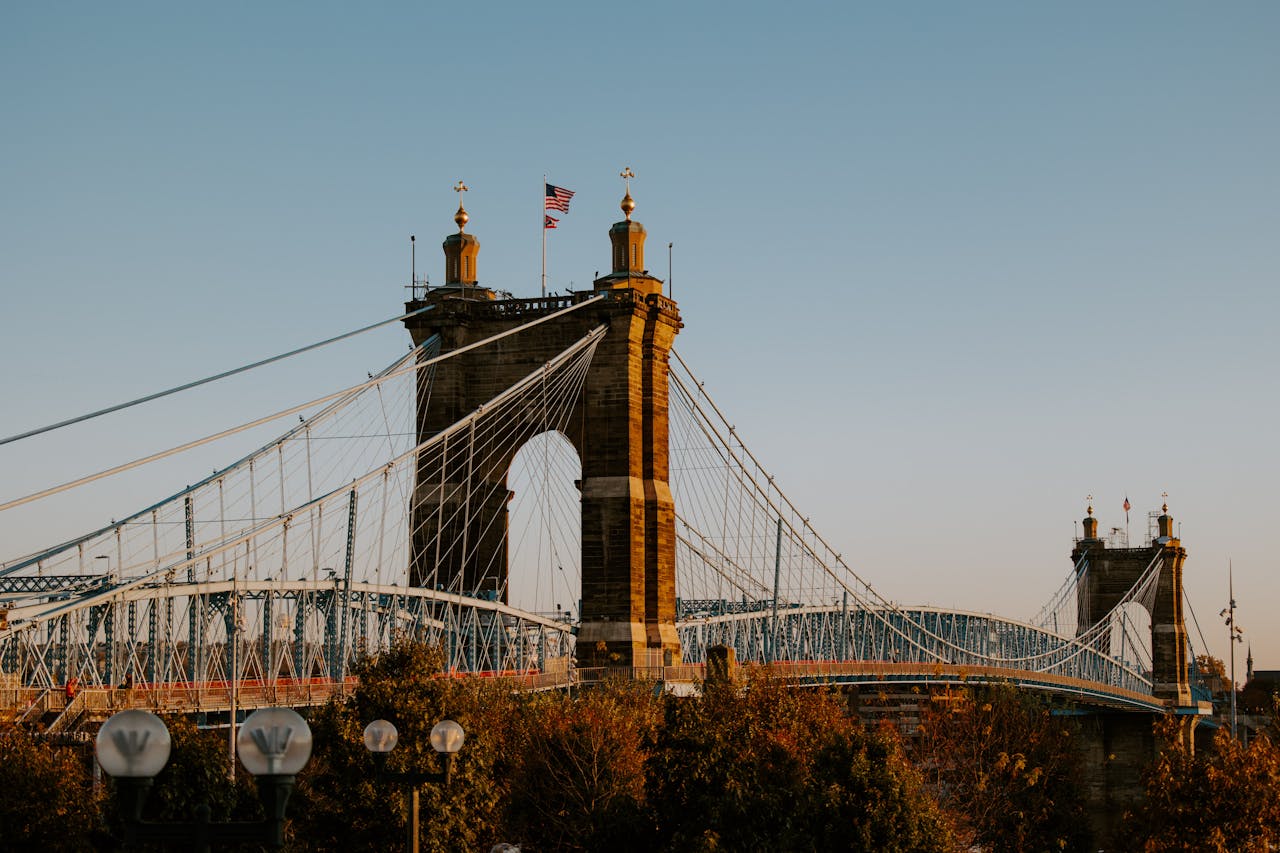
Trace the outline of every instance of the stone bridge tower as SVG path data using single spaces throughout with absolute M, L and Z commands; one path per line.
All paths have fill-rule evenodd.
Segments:
M 1078 566 L 1077 575 L 1078 634 L 1083 633 L 1108 615 L 1153 562 L 1159 564 L 1154 599 L 1147 606 L 1151 621 L 1152 677 L 1154 697 L 1172 702 L 1177 708 L 1192 705 L 1187 663 L 1187 635 L 1183 612 L 1182 571 L 1187 554 L 1174 534 L 1173 520 L 1165 503 L 1157 520 L 1158 535 L 1145 547 L 1109 547 L 1107 541 L 1098 537 L 1098 521 L 1092 514 L 1091 505 L 1083 522 L 1084 536 L 1077 542 L 1072 554 L 1073 563 Z
M 611 227 L 612 271 L 594 281 L 593 291 L 542 299 L 499 299 L 496 291 L 478 283 L 476 268 L 479 241 L 463 231 L 469 218 L 461 203 L 455 218 L 460 231 L 445 238 L 446 282 L 407 303 L 409 312 L 430 305 L 434 309 L 404 321 L 416 345 L 438 333 L 442 354 L 599 295 L 601 301 L 440 364 L 429 387 L 420 373 L 417 424 L 419 442 L 448 427 L 602 324 L 606 326 L 565 433 L 581 458 L 582 597 L 577 653 L 580 665 L 680 663 L 680 648 L 675 626 L 675 518 L 668 471 L 668 358 L 675 335 L 682 326 L 676 303 L 662 294 L 663 282 L 644 269 L 645 228 L 631 218 L 635 205 L 628 190 L 621 205 L 625 218 Z M 452 539 L 466 534 L 484 557 L 468 562 L 465 554 L 451 553 L 436 567 L 420 533 L 412 538 L 412 581 L 419 585 L 434 569 L 438 578 L 472 595 L 505 586 L 507 567 L 507 472 L 518 447 L 545 428 L 538 423 L 512 425 L 521 439 L 482 475 L 490 479 L 492 497 L 464 513 L 452 513 L 453 489 L 441 487 L 442 472 L 418 473 L 411 520 L 415 531 L 435 517 L 467 519 L 440 533 Z M 444 471 L 444 482 L 460 482 L 461 472 Z

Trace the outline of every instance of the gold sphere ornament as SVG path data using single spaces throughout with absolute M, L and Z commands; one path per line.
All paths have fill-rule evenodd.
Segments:
M 453 188 L 455 192 L 459 193 L 459 208 L 455 215 L 454 220 L 459 228 L 459 233 L 462 233 L 466 224 L 469 220 L 469 216 L 464 208 L 463 195 L 469 189 L 462 180 L 459 180 Z
M 629 192 L 629 181 L 636 176 L 628 165 L 618 174 L 624 181 L 626 193 L 620 205 L 628 222 L 630 221 L 631 215 L 635 208 L 635 203 Z

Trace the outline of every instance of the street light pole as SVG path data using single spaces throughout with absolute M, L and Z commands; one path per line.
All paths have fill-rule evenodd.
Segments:
M 231 663 L 230 684 L 229 743 L 228 743 L 230 763 L 229 777 L 234 783 L 236 775 L 236 760 L 235 749 L 237 728 L 238 644 L 240 630 L 239 621 L 240 617 L 237 585 L 238 571 L 233 570 L 232 592 L 229 604 L 231 609 L 231 618 L 230 657 Z
M 1236 601 L 1234 597 L 1233 586 L 1233 567 L 1229 560 L 1229 605 L 1220 612 L 1220 616 L 1225 617 L 1225 624 L 1228 628 L 1230 668 L 1230 729 L 1232 740 L 1237 737 L 1237 701 L 1235 683 L 1235 665 L 1234 652 L 1235 644 L 1243 641 L 1243 629 L 1235 624 Z
M 451 720 L 443 720 L 435 725 L 430 734 L 430 741 L 434 750 L 442 755 L 445 771 L 438 773 L 411 771 L 392 772 L 386 770 L 387 758 L 398 742 L 398 733 L 394 725 L 388 721 L 379 719 L 372 722 L 364 730 L 363 743 L 373 757 L 378 779 L 405 783 L 408 811 L 406 852 L 419 853 L 419 789 L 422 784 L 431 783 L 448 785 L 451 780 L 453 759 L 465 740 L 465 732 L 459 724 Z

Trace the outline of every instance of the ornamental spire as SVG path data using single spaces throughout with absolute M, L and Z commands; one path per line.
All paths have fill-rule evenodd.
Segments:
M 619 175 L 624 179 L 626 192 L 620 206 L 625 215 L 627 221 L 630 221 L 632 213 L 636 205 L 629 192 L 629 181 L 636 176 L 632 171 L 628 165 Z
M 459 233 L 463 232 L 466 224 L 469 220 L 469 216 L 465 210 L 463 202 L 464 198 L 463 194 L 469 189 L 462 180 L 459 180 L 453 189 L 459 193 L 459 206 L 454 218 L 459 228 Z

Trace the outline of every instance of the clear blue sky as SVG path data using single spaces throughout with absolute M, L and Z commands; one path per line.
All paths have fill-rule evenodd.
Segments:
M 452 229 L 453 182 L 466 179 L 483 283 L 531 296 L 539 289 L 541 175 L 579 193 L 550 242 L 550 289 L 583 288 L 608 262 L 607 227 L 618 218 L 621 166 L 635 169 L 636 217 L 650 230 L 650 267 L 665 276 L 665 244 L 674 241 L 675 290 L 686 324 L 677 346 L 779 481 L 864 576 L 890 597 L 1029 617 L 1067 575 L 1074 522 L 1092 492 L 1104 527 L 1121 524 L 1127 492 L 1137 533 L 1166 490 L 1190 555 L 1185 581 L 1213 652 L 1225 655 L 1226 570 L 1233 559 L 1240 614 L 1260 667 L 1280 668 L 1280 559 L 1274 543 L 1280 402 L 1277 272 L 1280 268 L 1280 4 L 1130 3 L 1041 4 L 204 4 L 8 4 L 0 14 L 0 277 L 5 435 L 282 351 L 395 313 L 405 296 L 409 233 L 419 236 L 419 269 L 440 280 L 439 240 Z M 408 337 L 393 327 L 327 353 L 130 414 L 0 449 L 0 498 L 12 497 L 357 380 L 403 351 Z M 235 449 L 195 457 L 0 517 L 5 558 L 120 516 L 234 458 Z

